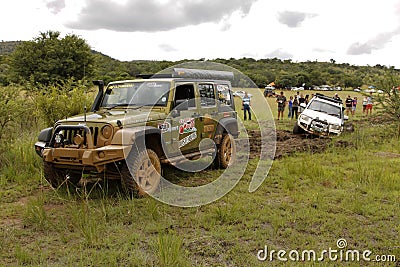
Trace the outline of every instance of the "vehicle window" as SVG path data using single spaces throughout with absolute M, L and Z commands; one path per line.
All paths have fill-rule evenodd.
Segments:
M 230 106 L 231 104 L 231 93 L 228 85 L 224 84 L 218 84 L 217 86 L 218 98 L 220 105 L 225 106 Z
M 324 102 L 318 100 L 318 99 L 311 102 L 308 108 L 315 111 L 322 112 L 328 114 L 332 116 L 337 116 L 335 117 L 341 118 L 341 108 L 337 106 Z
M 181 101 L 179 100 L 188 100 L 188 107 L 196 107 L 195 98 L 195 94 L 194 85 L 192 84 L 182 84 L 176 86 L 175 95 L 175 106 L 177 106 L 176 102 L 177 103 Z
M 121 83 L 110 85 L 107 89 L 102 103 L 102 107 L 110 107 L 119 105 L 124 106 L 166 106 L 168 101 L 169 92 L 170 86 L 170 82 L 152 82 L 133 82 Z
M 215 95 L 214 85 L 212 84 L 199 84 L 199 90 L 201 101 L 201 106 L 216 106 Z

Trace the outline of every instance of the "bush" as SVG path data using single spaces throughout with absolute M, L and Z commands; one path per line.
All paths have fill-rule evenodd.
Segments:
M 91 95 L 87 93 L 86 85 L 82 81 L 75 83 L 72 79 L 60 85 L 52 85 L 36 89 L 35 104 L 36 102 L 37 111 L 47 126 L 51 126 L 58 120 L 79 114 L 84 112 L 85 105 L 89 111 L 92 101 L 93 101 Z
M 16 138 L 22 133 L 26 130 L 31 128 L 33 125 L 37 124 L 37 120 L 34 115 L 35 106 L 32 100 L 20 86 L 10 85 L 11 86 L 1 87 L 0 90 L 0 142 L 4 139 L 12 138 Z
M 400 84 L 400 78 L 397 76 L 392 76 L 388 77 L 384 77 L 379 83 L 382 90 L 384 94 L 377 98 L 378 102 L 382 105 L 384 113 L 388 114 L 394 119 L 398 121 L 400 118 L 400 89 L 399 91 Z

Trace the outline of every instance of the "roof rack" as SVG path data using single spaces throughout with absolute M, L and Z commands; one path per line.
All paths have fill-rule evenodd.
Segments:
M 331 97 L 324 95 L 320 93 L 316 93 L 315 96 L 323 99 L 326 100 L 337 103 L 342 104 L 344 103 L 340 100 L 337 100 Z
M 233 72 L 222 71 L 195 69 L 177 68 L 173 68 L 171 73 L 144 74 L 137 75 L 137 77 L 145 79 L 156 78 L 180 78 L 201 79 L 224 80 L 234 81 L 234 76 Z
M 159 73 L 161 74 L 137 74 L 136 77 L 139 78 L 145 79 L 158 78 L 172 78 L 172 74 L 163 74 Z

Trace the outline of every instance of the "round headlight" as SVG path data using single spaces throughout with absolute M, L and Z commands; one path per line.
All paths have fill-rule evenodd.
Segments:
M 79 146 L 81 146 L 84 142 L 84 137 L 80 136 L 82 135 L 76 134 L 73 139 L 74 143 L 75 144 Z
M 107 139 L 109 139 L 112 135 L 112 131 L 113 133 L 112 127 L 108 125 L 107 125 L 103 127 L 102 126 L 101 132 L 103 136 Z

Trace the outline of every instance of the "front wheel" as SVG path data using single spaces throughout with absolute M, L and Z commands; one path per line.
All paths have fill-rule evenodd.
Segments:
M 69 170 L 63 169 L 59 169 L 55 168 L 53 164 L 44 161 L 43 166 L 44 178 L 48 181 L 53 188 L 57 188 L 63 185 L 63 184 L 77 186 L 81 178 L 81 174 L 70 172 Z
M 219 145 L 217 153 L 215 162 L 218 167 L 221 168 L 225 169 L 233 164 L 236 156 L 236 146 L 232 135 L 226 134 L 222 137 L 222 139 L 220 145 Z
M 123 166 L 121 172 L 121 181 L 124 188 L 130 195 L 142 197 L 143 195 L 155 193 L 159 186 L 161 177 L 161 164 L 158 156 L 152 149 L 147 149 L 140 151 L 134 147 L 133 147 L 126 160 L 126 162 Z
M 299 126 L 297 122 L 296 122 L 293 129 L 293 134 L 300 134 L 304 133 L 304 130 Z

